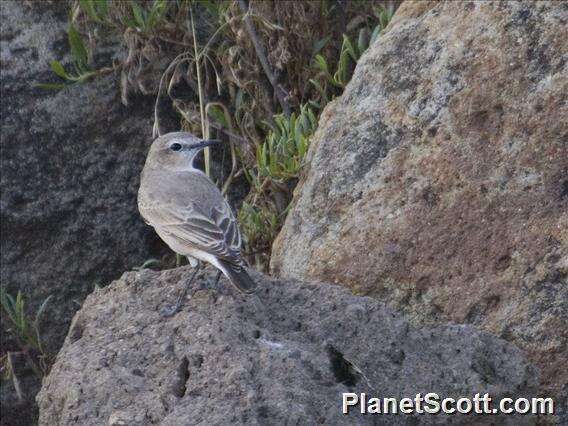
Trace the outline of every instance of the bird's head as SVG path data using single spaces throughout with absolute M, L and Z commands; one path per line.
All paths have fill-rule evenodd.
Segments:
M 221 141 L 215 140 L 204 140 L 200 139 L 188 132 L 172 132 L 161 136 L 154 140 L 149 151 L 146 162 L 146 167 L 173 170 L 188 170 L 194 167 L 194 162 L 197 155 L 206 147 L 218 144 Z

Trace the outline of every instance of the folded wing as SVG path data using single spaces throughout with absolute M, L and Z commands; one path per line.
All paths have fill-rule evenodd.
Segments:
M 144 209 L 144 216 L 157 230 L 176 239 L 189 247 L 200 250 L 237 265 L 242 265 L 240 254 L 241 239 L 236 221 L 229 206 L 226 202 L 209 208 L 209 212 L 191 202 L 184 209 L 174 206 L 161 203 L 157 205 L 147 205 Z

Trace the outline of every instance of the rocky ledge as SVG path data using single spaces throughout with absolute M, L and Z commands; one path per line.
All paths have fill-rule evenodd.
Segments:
M 416 329 L 398 314 L 373 298 L 353 296 L 344 287 L 289 279 L 273 280 L 256 273 L 252 276 L 260 283 L 260 291 L 251 297 L 236 294 L 223 279 L 219 289 L 196 290 L 179 313 L 170 318 L 162 318 L 160 309 L 173 302 L 190 274 L 190 267 L 159 272 L 152 271 L 128 272 L 110 285 L 91 294 L 75 317 L 63 347 L 37 398 L 40 409 L 40 424 L 122 425 L 131 424 L 141 425 L 159 423 L 164 425 L 245 423 L 250 424 L 353 424 L 373 424 L 378 418 L 353 412 L 348 416 L 341 414 L 342 392 L 352 392 L 394 397 L 413 396 L 418 393 L 435 392 L 442 396 L 458 397 L 488 392 L 495 398 L 534 395 L 538 385 L 535 370 L 514 345 L 470 326 L 448 325 Z M 405 415 L 379 419 L 385 424 L 411 424 L 445 422 L 448 418 Z M 484 419 L 463 415 L 459 423 L 479 424 Z M 515 424 L 531 423 L 534 419 L 523 417 L 509 420 Z M 212 274 L 204 274 L 199 280 L 212 280 Z

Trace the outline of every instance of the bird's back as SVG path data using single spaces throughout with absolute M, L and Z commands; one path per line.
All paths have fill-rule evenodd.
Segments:
M 218 189 L 209 179 L 206 175 L 199 171 L 180 171 L 176 172 L 151 169 L 145 169 L 142 174 L 140 187 L 138 195 L 138 205 L 140 212 L 143 217 L 175 251 L 180 252 L 179 246 L 184 244 L 193 248 L 206 251 L 215 256 L 236 264 L 241 264 L 240 253 L 241 237 L 232 210 Z
M 156 204 L 165 205 L 171 205 L 180 208 L 187 206 L 190 202 L 197 203 L 205 210 L 227 203 L 218 189 L 204 173 L 197 171 L 181 171 L 175 172 L 150 169 L 150 170 L 145 169 L 142 174 L 140 187 L 138 195 L 138 203 L 142 213 L 149 205 L 152 209 Z

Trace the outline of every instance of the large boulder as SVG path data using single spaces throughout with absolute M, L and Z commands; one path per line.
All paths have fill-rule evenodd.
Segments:
M 344 287 L 291 280 L 274 281 L 254 272 L 252 276 L 260 285 L 258 294 L 246 296 L 227 288 L 228 282 L 222 278 L 218 292 L 202 286 L 213 279 L 212 273 L 199 278 L 183 309 L 170 319 L 161 318 L 160 310 L 174 301 L 192 272 L 189 266 L 161 272 L 149 271 L 129 272 L 110 285 L 91 294 L 75 317 L 63 347 L 38 396 L 41 425 L 83 425 L 296 424 L 368 424 L 376 424 L 376 416 L 362 416 L 354 409 L 348 418 L 341 413 L 342 392 L 365 392 L 370 395 L 399 397 L 431 392 L 454 397 L 488 392 L 495 398 L 535 395 L 536 379 L 534 368 L 514 345 L 469 326 L 442 326 L 414 329 L 399 315 L 372 298 L 352 296 Z M 417 424 L 425 421 L 424 416 L 389 416 L 383 424 Z M 484 419 L 474 416 L 462 416 L 461 424 L 478 424 Z M 535 420 L 528 417 L 511 418 L 511 424 L 530 424 Z M 448 421 L 440 416 L 433 416 L 427 422 Z M 498 417 L 490 416 L 491 422 L 500 421 Z
M 54 355 L 65 337 L 70 320 L 85 296 L 98 284 L 106 283 L 150 257 L 160 256 L 163 249 L 153 231 L 143 223 L 137 212 L 136 197 L 139 175 L 151 137 L 152 97 L 132 99 L 129 107 L 122 106 L 114 75 L 59 91 L 38 88 L 36 84 L 54 80 L 54 75 L 49 69 L 49 60 L 66 58 L 68 6 L 66 2 L 37 3 L 1 1 L 0 6 L 2 26 L 1 31 L 1 170 L 1 282 L 13 295 L 20 289 L 26 297 L 26 309 L 32 319 L 36 309 L 49 294 L 53 297 L 41 322 L 42 341 L 48 352 Z M 8 424 L 31 424 L 28 416 L 33 410 L 20 407 L 8 382 L 2 381 L 2 421 Z M 16 373 L 22 383 L 22 391 L 32 399 L 39 387 L 29 380 L 22 362 Z M 3 350 L 18 350 L 3 332 Z M 2 314 L 2 329 L 11 326 Z
M 568 2 L 466 2 L 404 2 L 388 29 L 360 60 L 353 77 L 342 96 L 326 107 L 310 148 L 309 165 L 294 195 L 294 205 L 273 248 L 271 270 L 279 276 L 340 282 L 359 294 L 373 296 L 405 312 L 413 322 L 422 324 L 452 322 L 472 324 L 518 344 L 541 369 L 543 390 L 565 398 L 568 393 L 568 156 Z

